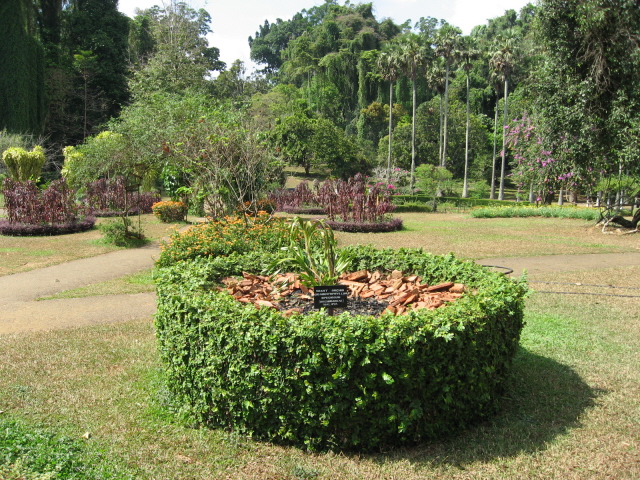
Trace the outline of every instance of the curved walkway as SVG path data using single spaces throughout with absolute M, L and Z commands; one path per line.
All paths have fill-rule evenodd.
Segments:
M 155 293 L 100 296 L 66 299 L 34 301 L 38 298 L 67 290 L 124 276 L 152 267 L 159 254 L 159 249 L 155 244 L 141 248 L 118 251 L 31 271 L 0 277 L 0 335 L 103 323 L 150 318 L 156 310 Z M 566 271 L 595 270 L 619 266 L 640 265 L 640 253 L 616 253 L 612 254 L 557 255 L 530 257 L 513 257 L 493 258 L 478 260 L 479 264 L 507 267 L 514 270 L 514 275 L 519 276 L 526 269 L 531 280 L 542 274 Z

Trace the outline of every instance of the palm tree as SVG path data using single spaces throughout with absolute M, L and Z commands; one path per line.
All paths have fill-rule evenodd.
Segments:
M 434 61 L 431 64 L 427 70 L 425 76 L 429 87 L 438 94 L 439 98 L 439 151 L 438 162 L 441 166 L 443 143 L 443 98 L 445 91 L 445 70 L 442 65 Z
M 474 48 L 471 37 L 467 37 L 463 44 L 463 48 L 459 53 L 459 60 L 461 61 L 463 70 L 466 72 L 466 131 L 464 176 L 462 198 L 468 198 L 468 167 L 470 124 L 470 104 L 469 100 L 470 94 L 470 82 L 469 73 L 473 66 L 473 61 L 479 58 L 480 52 Z
M 431 55 L 430 49 L 423 44 L 422 37 L 417 34 L 412 33 L 408 33 L 399 38 L 398 45 L 399 50 L 398 54 L 398 58 L 401 70 L 412 82 L 412 91 L 413 95 L 412 100 L 412 154 L 410 184 L 410 191 L 413 191 L 415 182 L 416 152 L 415 145 L 416 147 L 416 121 L 417 95 L 416 80 L 422 73 L 427 60 Z
M 495 199 L 495 188 L 496 166 L 497 135 L 498 131 L 497 132 L 498 119 L 499 101 L 500 95 L 499 95 L 502 82 L 498 80 L 494 71 L 491 75 L 491 82 L 496 93 L 495 115 L 494 124 L 493 147 L 493 152 L 492 171 L 491 178 L 490 199 Z
M 448 24 L 444 24 L 438 32 L 436 39 L 436 54 L 444 58 L 445 62 L 445 100 L 444 123 L 443 141 L 442 156 L 440 162 L 441 166 L 446 167 L 446 156 L 448 125 L 448 98 L 449 82 L 451 67 L 457 55 L 460 40 L 461 30 Z
M 400 72 L 400 68 L 398 55 L 398 51 L 391 46 L 388 50 L 383 52 L 378 58 L 377 65 L 379 71 L 382 78 L 390 83 L 389 98 L 389 131 L 388 136 L 389 140 L 387 166 L 387 184 L 390 183 L 391 160 L 392 154 L 392 141 L 393 119 L 393 94 L 394 82 L 399 78 Z
M 506 166 L 506 128 L 508 124 L 508 85 L 509 77 L 514 67 L 515 37 L 508 37 L 498 39 L 500 47 L 493 55 L 490 60 L 490 66 L 498 76 L 504 84 L 504 102 L 503 125 L 503 141 L 501 171 L 499 193 L 498 200 L 504 200 L 504 182 Z

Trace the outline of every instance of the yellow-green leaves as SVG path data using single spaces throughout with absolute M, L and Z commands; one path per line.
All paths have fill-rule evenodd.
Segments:
M 44 149 L 40 146 L 35 146 L 31 152 L 24 150 L 26 149 L 16 147 L 5 150 L 2 155 L 2 159 L 9 171 L 11 177 L 15 180 L 23 182 L 28 180 L 32 180 L 36 181 L 39 177 L 42 169 L 46 160 Z

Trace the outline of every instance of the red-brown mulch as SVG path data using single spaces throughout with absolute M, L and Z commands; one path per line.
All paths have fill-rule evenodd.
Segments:
M 433 310 L 460 298 L 465 290 L 465 285 L 448 282 L 435 285 L 422 284 L 420 277 L 416 275 L 404 276 L 401 272 L 396 270 L 389 274 L 383 274 L 378 271 L 370 272 L 365 269 L 357 272 L 347 273 L 340 276 L 338 284 L 348 286 L 351 306 L 346 309 L 356 314 L 375 314 L 389 312 L 399 315 L 404 313 L 409 309 L 428 309 Z M 244 273 L 242 279 L 227 277 L 222 280 L 224 287 L 219 287 L 219 291 L 226 291 L 240 302 L 253 304 L 259 307 L 273 308 L 280 311 L 286 316 L 296 313 L 307 312 L 313 310 L 313 290 L 304 286 L 297 274 L 292 273 L 278 274 L 273 277 Z M 343 309 L 335 309 L 339 314 Z

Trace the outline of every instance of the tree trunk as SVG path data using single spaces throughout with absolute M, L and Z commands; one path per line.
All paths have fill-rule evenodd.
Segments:
M 508 80 L 505 76 L 504 106 L 503 123 L 503 138 L 502 155 L 501 172 L 499 194 L 499 200 L 504 200 L 504 183 L 506 167 L 506 128 L 508 124 Z
M 564 189 L 562 188 L 560 188 L 558 196 L 558 206 L 563 206 L 564 200 Z
M 443 143 L 441 163 L 441 167 L 446 167 L 447 162 L 446 157 L 447 144 L 448 126 L 448 99 L 449 79 L 449 75 L 450 67 L 449 62 L 447 59 L 446 66 L 445 91 L 445 101 L 444 122 Z
M 415 159 L 416 155 L 415 148 L 416 126 L 416 105 L 417 99 L 416 84 L 416 80 L 414 77 L 412 80 L 413 91 L 412 120 L 412 152 L 410 186 L 410 192 L 413 193 L 415 180 Z
M 619 215 L 614 217 L 609 221 L 619 225 L 624 228 L 632 229 L 636 229 L 638 224 L 640 221 L 640 210 L 637 210 L 633 216 L 632 220 L 628 220 Z
M 529 203 L 534 203 L 535 200 L 534 195 L 534 186 L 533 182 L 530 183 L 529 198 Z
M 499 97 L 497 95 L 496 102 L 495 111 L 494 130 L 493 153 L 493 157 L 491 178 L 490 199 L 495 199 L 495 190 L 496 168 L 497 139 L 498 112 L 499 101 Z
M 462 198 L 468 198 L 468 179 L 469 145 L 470 121 L 470 114 L 469 91 L 469 76 L 467 72 L 466 87 L 467 87 L 466 110 L 466 128 L 465 151 L 465 159 L 464 172 L 463 187 Z
M 439 156 L 438 161 L 440 165 L 442 164 L 443 138 L 443 112 L 442 97 L 442 93 L 439 94 L 440 99 L 439 112 Z
M 391 184 L 390 183 L 391 157 L 392 157 L 392 134 L 393 112 L 393 81 L 390 82 L 389 117 L 389 130 L 388 139 L 389 143 L 388 148 L 387 176 L 387 185 Z

